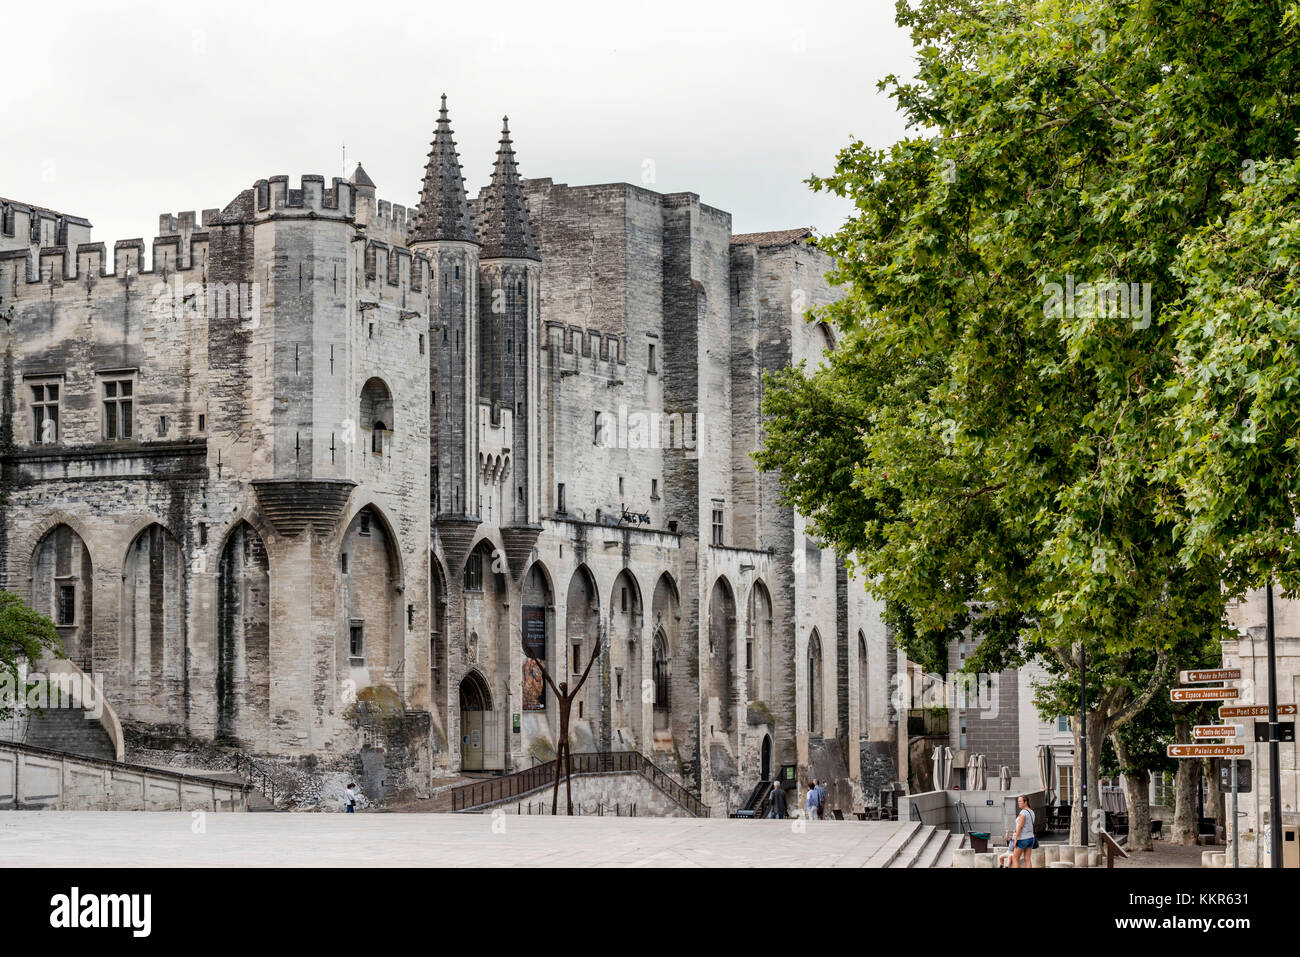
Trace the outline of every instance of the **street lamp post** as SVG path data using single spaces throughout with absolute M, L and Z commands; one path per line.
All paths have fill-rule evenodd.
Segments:
M 1268 663 L 1269 743 L 1270 834 L 1271 866 L 1276 869 L 1282 867 L 1282 843 L 1281 794 L 1279 748 L 1279 726 L 1277 710 L 1277 697 L 1273 593 L 1271 579 L 1266 584 L 1267 607 L 1266 618 L 1266 635 Z
M 1086 645 L 1081 642 L 1081 712 L 1080 735 L 1081 753 L 1080 757 L 1081 815 L 1081 827 L 1082 843 L 1085 847 L 1090 845 L 1088 812 L 1087 729 Z

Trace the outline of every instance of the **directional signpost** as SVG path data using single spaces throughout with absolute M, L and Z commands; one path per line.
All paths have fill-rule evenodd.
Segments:
M 1219 669 L 1215 670 L 1184 670 L 1179 672 L 1179 681 L 1183 684 L 1190 684 L 1236 680 L 1240 680 L 1242 676 L 1241 669 Z
M 1225 700 L 1236 700 L 1240 694 L 1239 690 L 1235 688 L 1217 687 L 1209 688 L 1176 688 L 1171 690 L 1171 701 L 1178 702 L 1210 701 Z
M 1237 758 L 1244 757 L 1246 753 L 1246 745 L 1242 744 L 1172 744 L 1167 746 L 1167 756 L 1171 758 L 1215 758 L 1230 757 Z
M 1243 733 L 1243 726 L 1235 724 L 1226 724 L 1224 725 L 1197 725 L 1192 728 L 1192 736 L 1194 740 L 1220 738 L 1224 739 L 1241 737 Z
M 1220 706 L 1219 715 L 1220 719 L 1251 717 L 1267 717 L 1269 713 L 1268 705 L 1243 705 L 1239 706 Z M 1295 715 L 1297 711 L 1297 704 L 1278 704 L 1277 709 L 1277 715 Z
M 1234 743 L 1210 744 L 1205 743 L 1173 744 L 1167 746 L 1167 755 L 1171 758 L 1199 759 L 1204 758 L 1231 758 L 1232 814 L 1232 838 L 1231 867 L 1238 867 L 1237 820 L 1238 760 L 1246 755 L 1246 745 L 1234 741 L 1245 738 L 1243 726 L 1235 724 L 1199 725 L 1192 728 L 1192 738 L 1199 743 L 1208 739 L 1233 740 Z M 1240 699 L 1239 688 L 1219 687 L 1183 687 L 1171 689 L 1171 701 L 1178 702 L 1219 701 Z M 1241 669 L 1184 670 L 1179 672 L 1179 680 L 1183 685 L 1235 681 L 1242 679 Z M 1237 713 L 1250 711 L 1251 707 L 1220 706 L 1219 718 L 1245 716 Z

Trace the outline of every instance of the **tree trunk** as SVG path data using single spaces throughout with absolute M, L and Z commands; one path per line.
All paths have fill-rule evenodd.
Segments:
M 1180 759 L 1175 779 L 1175 813 L 1171 836 L 1172 843 L 1188 846 L 1196 846 L 1198 828 L 1197 795 L 1200 773 L 1200 760 Z M 1190 743 L 1190 724 L 1185 720 L 1180 720 L 1175 723 L 1176 743 Z
M 565 761 L 566 765 L 565 774 L 567 809 L 567 815 L 573 816 L 573 806 L 571 788 L 572 765 L 571 758 L 571 754 L 566 742 L 565 757 Z
M 1206 816 L 1214 819 L 1216 828 L 1216 843 L 1220 843 L 1226 839 L 1226 819 L 1224 795 L 1219 786 L 1220 777 L 1219 770 L 1223 763 L 1222 759 L 1211 758 L 1206 761 L 1203 771 L 1207 776 L 1207 789 Z
M 569 702 L 562 698 L 559 703 L 559 726 L 558 745 L 556 751 L 556 762 L 552 812 L 553 817 L 558 813 L 558 801 L 560 781 L 565 767 L 565 759 L 568 749 Z
M 1099 780 L 1099 772 L 1105 736 L 1109 730 L 1109 716 L 1094 712 L 1088 715 L 1087 797 L 1088 805 L 1087 810 L 1090 819 L 1081 844 L 1093 844 L 1097 838 L 1097 833 L 1104 825 L 1104 813 L 1101 808 Z
M 1150 825 L 1151 817 L 1149 800 L 1150 772 L 1146 769 L 1135 770 L 1132 775 L 1126 775 L 1128 812 L 1128 839 L 1127 846 L 1129 850 L 1154 851 Z
M 1129 851 L 1154 851 L 1150 830 L 1150 817 L 1149 794 L 1150 771 L 1132 767 L 1130 755 L 1119 734 L 1114 732 L 1111 738 L 1119 762 L 1124 771 L 1127 788 L 1127 800 L 1129 824 L 1127 847 Z
M 1082 814 L 1081 791 L 1082 781 L 1080 773 L 1080 762 L 1076 759 L 1072 781 L 1070 800 L 1071 808 L 1069 839 L 1069 844 L 1075 846 L 1081 844 L 1082 826 Z M 1080 725 L 1077 717 L 1072 717 L 1070 722 L 1074 743 L 1074 755 L 1079 755 L 1083 754 L 1080 739 Z

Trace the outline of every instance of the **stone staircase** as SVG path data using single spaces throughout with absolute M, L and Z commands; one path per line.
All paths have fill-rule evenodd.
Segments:
M 947 868 L 952 866 L 954 851 L 965 844 L 965 836 L 938 827 L 909 821 L 902 840 L 896 843 L 891 856 L 883 866 L 890 868 Z
M 112 706 L 75 663 L 68 659 L 46 658 L 38 666 L 30 678 L 46 688 L 41 706 L 34 710 L 22 710 L 0 724 L 0 739 L 52 751 L 119 762 L 125 760 L 121 724 Z
M 85 710 L 78 708 L 52 708 L 40 713 L 32 713 L 27 716 L 27 725 L 23 743 L 48 750 L 116 761 L 117 755 L 112 740 L 101 722 L 88 716 Z

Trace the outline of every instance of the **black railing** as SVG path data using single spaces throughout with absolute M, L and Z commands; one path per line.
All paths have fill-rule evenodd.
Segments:
M 637 817 L 637 803 L 616 803 L 612 806 L 598 802 L 588 810 L 580 803 L 575 803 L 575 816 L 602 816 Z M 521 803 L 517 806 L 516 815 L 542 815 L 549 816 L 551 812 L 551 805 L 549 801 Z
M 643 755 L 635 751 L 574 753 L 570 756 L 569 766 L 573 775 L 600 773 L 638 773 L 695 816 L 709 817 L 709 806 Z M 556 761 L 552 760 L 533 767 L 499 777 L 460 786 L 450 791 L 453 812 L 466 810 L 502 802 L 556 782 Z
M 275 801 L 275 778 L 272 767 L 269 762 L 262 762 L 243 752 L 235 752 L 235 772 L 241 775 L 250 787 L 257 790 L 274 805 Z

